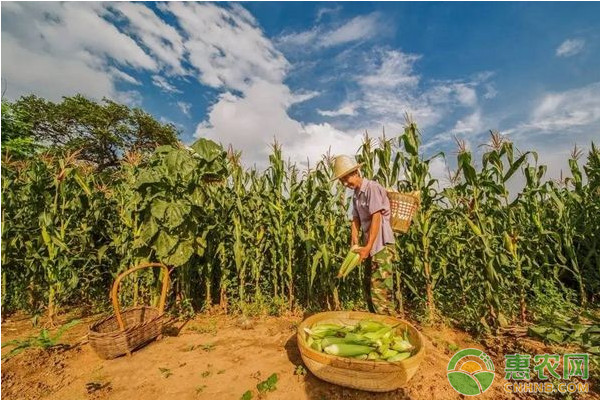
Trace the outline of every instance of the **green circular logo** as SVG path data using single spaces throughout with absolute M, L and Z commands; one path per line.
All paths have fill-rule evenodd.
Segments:
M 489 356 L 481 350 L 469 348 L 461 350 L 454 355 L 450 361 L 447 368 L 447 373 L 448 379 L 452 387 L 459 393 L 468 396 L 473 396 L 478 395 L 486 391 L 491 386 L 495 376 L 494 364 Z

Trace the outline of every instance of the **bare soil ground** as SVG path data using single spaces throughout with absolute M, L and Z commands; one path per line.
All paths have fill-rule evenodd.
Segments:
M 436 399 L 465 399 L 450 386 L 446 377 L 446 368 L 452 354 L 459 348 L 474 347 L 486 351 L 493 359 L 497 373 L 493 386 L 477 399 L 507 399 L 516 397 L 503 391 L 504 355 L 522 349 L 535 353 L 551 352 L 542 343 L 529 340 L 492 340 L 481 344 L 463 332 L 447 328 L 419 328 L 425 337 L 426 357 L 418 372 L 404 388 L 388 393 L 370 393 L 337 386 L 320 380 L 308 372 L 305 376 L 293 374 L 297 366 L 302 364 L 295 337 L 296 327 L 302 318 L 297 316 L 248 319 L 223 315 L 201 315 L 184 325 L 176 336 L 166 336 L 137 351 L 130 357 L 123 357 L 113 360 L 101 360 L 86 341 L 87 326 L 98 317 L 87 318 L 67 332 L 60 341 L 71 347 L 56 347 L 49 350 L 31 349 L 2 362 L 2 394 L 7 400 L 26 399 L 184 399 L 239 400 L 248 389 L 254 393 L 252 398 L 329 400 L 338 399 L 411 399 L 415 400 Z M 37 334 L 40 330 L 32 328 L 29 318 L 16 316 L 2 322 L 2 342 Z M 256 385 L 274 373 L 278 374 L 277 389 L 259 397 Z M 578 398 L 600 399 L 596 392 Z M 8 347 L 1 350 L 4 357 Z M 531 398 L 521 394 L 522 399 Z

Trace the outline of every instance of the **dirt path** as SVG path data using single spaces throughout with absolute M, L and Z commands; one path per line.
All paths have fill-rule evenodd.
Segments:
M 185 325 L 178 336 L 167 336 L 134 353 L 133 357 L 123 357 L 110 361 L 100 360 L 87 343 L 65 350 L 57 349 L 49 351 L 31 349 L 2 363 L 2 393 L 5 399 L 121 399 L 125 400 L 150 399 L 184 399 L 239 400 L 248 389 L 253 392 L 253 399 L 259 398 L 256 385 L 274 373 L 278 374 L 277 390 L 264 395 L 266 399 L 312 399 L 316 400 L 351 399 L 456 399 L 465 398 L 454 391 L 446 378 L 446 367 L 453 351 L 449 349 L 453 344 L 460 348 L 473 347 L 485 350 L 492 356 L 498 372 L 493 386 L 477 399 L 506 399 L 515 397 L 502 391 L 503 355 L 481 346 L 464 333 L 448 329 L 425 329 L 426 357 L 419 371 L 405 388 L 390 393 L 376 394 L 343 388 L 320 380 L 309 373 L 305 376 L 294 375 L 295 367 L 302 364 L 295 340 L 296 327 L 302 318 L 292 317 L 271 317 L 243 321 L 239 318 L 220 315 L 216 316 L 200 316 Z M 34 333 L 27 319 L 5 321 L 2 325 L 2 342 Z M 72 344 L 85 339 L 89 319 L 71 329 L 63 338 L 63 342 Z

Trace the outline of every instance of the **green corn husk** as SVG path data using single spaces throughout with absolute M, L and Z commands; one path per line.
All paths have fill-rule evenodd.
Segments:
M 391 332 L 392 328 L 391 326 L 387 326 L 382 328 L 375 332 L 369 332 L 364 334 L 364 338 L 365 337 L 369 339 L 375 341 L 380 339 L 390 332 Z M 389 337 L 389 336 L 390 335 L 386 336 Z
M 345 335 L 345 338 L 348 342 L 358 344 L 366 345 L 370 345 L 374 342 L 373 341 L 369 339 L 364 337 L 363 335 L 351 332 Z
M 310 328 L 304 328 L 307 335 L 307 344 L 316 351 L 323 352 L 333 355 L 358 359 L 386 362 L 400 361 L 411 356 L 411 350 L 415 349 L 408 339 L 408 331 L 395 333 L 395 329 L 399 324 L 393 326 L 370 320 L 364 320 L 355 325 L 349 325 L 329 323 L 316 324 Z
M 329 329 L 319 329 L 315 328 L 313 329 L 305 328 L 305 332 L 310 336 L 316 339 L 323 339 L 324 337 L 331 336 L 335 336 L 338 334 L 339 330 Z
M 390 349 L 388 349 L 380 353 L 382 358 L 386 360 L 393 357 L 397 355 L 398 353 L 397 351 Z
M 348 253 L 343 262 L 339 270 L 337 277 L 340 278 L 345 278 L 359 263 L 360 259 L 360 255 L 351 249 Z
M 370 332 L 375 332 L 387 326 L 383 324 L 375 321 L 365 320 L 358 322 L 358 326 L 359 330 L 365 333 Z
M 383 354 L 389 350 L 389 346 L 390 346 L 389 342 L 378 342 L 377 350 L 379 354 Z
M 328 336 L 324 338 L 323 337 L 322 343 L 321 341 L 323 348 L 330 346 L 328 345 L 337 344 L 360 344 L 358 343 L 354 343 L 348 339 L 334 336 Z
M 406 340 L 395 340 L 390 347 L 394 350 L 401 352 L 412 350 L 414 346 L 408 341 Z
M 313 349 L 319 352 L 322 352 L 323 350 L 322 343 L 321 345 L 321 340 L 313 340 L 313 343 L 309 346 Z
M 368 346 L 351 344 L 345 344 L 333 344 L 329 346 L 324 348 L 324 350 L 327 354 L 345 357 L 350 357 L 362 355 L 364 354 L 367 355 L 372 351 L 372 348 Z
M 403 360 L 408 358 L 412 355 L 411 354 L 410 352 L 401 352 L 387 359 L 386 361 L 391 362 L 395 362 Z

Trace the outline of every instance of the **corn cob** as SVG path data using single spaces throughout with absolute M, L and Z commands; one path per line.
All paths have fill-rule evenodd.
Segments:
M 349 251 L 342 264 L 339 270 L 337 277 L 340 278 L 345 278 L 359 263 L 360 255 L 353 250 L 357 247 L 353 246 L 351 250 Z
M 324 351 L 328 354 L 339 356 L 348 357 L 363 355 L 368 355 L 372 351 L 372 347 L 362 345 L 348 344 L 340 343 L 342 344 L 333 344 L 324 348 Z
M 403 352 L 407 351 L 412 350 L 413 346 L 406 340 L 402 340 L 398 341 L 394 341 L 390 347 L 395 350 L 398 351 Z
M 374 321 L 366 320 L 362 320 L 364 321 L 360 321 L 358 325 L 359 329 L 363 332 L 375 332 L 386 326 L 384 324 Z

